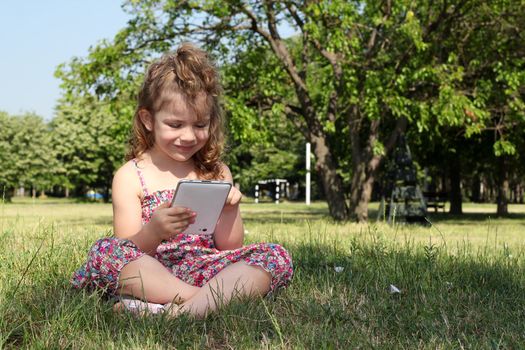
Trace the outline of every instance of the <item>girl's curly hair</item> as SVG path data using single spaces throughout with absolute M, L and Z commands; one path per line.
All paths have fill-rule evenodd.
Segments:
M 146 73 L 144 80 L 138 95 L 138 104 L 134 115 L 129 150 L 126 156 L 126 161 L 140 156 L 154 145 L 154 134 L 145 127 L 139 116 L 139 111 L 146 110 L 152 115 L 161 110 L 164 105 L 169 103 L 174 93 L 179 93 L 192 109 L 196 111 L 196 97 L 204 94 L 210 113 L 209 139 L 203 147 L 193 156 L 195 161 L 197 176 L 205 179 L 222 178 L 221 156 L 224 146 L 224 124 L 222 111 L 220 107 L 219 99 L 222 89 L 216 67 L 208 57 L 207 53 L 191 44 L 185 42 L 173 53 L 166 54 L 157 61 L 151 64 Z M 197 118 L 204 118 L 201 114 Z

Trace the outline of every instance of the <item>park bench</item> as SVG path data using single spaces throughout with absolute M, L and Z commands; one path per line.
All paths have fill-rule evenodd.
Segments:
M 434 208 L 434 212 L 438 212 L 438 209 L 443 209 L 443 213 L 445 210 L 445 205 L 448 200 L 448 193 L 444 192 L 432 192 L 424 191 L 423 193 L 423 197 L 424 197 L 427 210 L 430 208 Z

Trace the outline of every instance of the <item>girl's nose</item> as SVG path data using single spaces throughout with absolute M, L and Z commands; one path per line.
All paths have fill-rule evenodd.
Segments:
M 184 131 L 181 136 L 181 141 L 188 142 L 193 142 L 196 138 L 195 133 L 192 127 L 188 127 L 184 129 Z

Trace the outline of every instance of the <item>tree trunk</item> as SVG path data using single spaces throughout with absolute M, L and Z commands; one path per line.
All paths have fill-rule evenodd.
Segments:
M 1 190 L 0 198 L 0 202 L 2 203 L 11 202 L 13 196 L 15 195 L 16 191 L 14 188 L 10 188 L 4 185 L 5 186 L 0 185 L 0 192 Z
M 370 164 L 360 163 L 355 165 L 354 166 L 354 171 L 352 179 L 350 202 L 350 212 L 353 218 L 358 222 L 367 222 L 368 218 L 368 205 L 370 201 L 375 177 L 374 175 L 375 171 L 366 171 Z
M 373 148 L 378 138 L 380 120 L 371 121 L 369 132 L 365 147 L 361 147 L 360 143 L 360 131 L 358 126 L 357 119 L 351 118 L 349 123 L 350 125 L 350 131 L 353 169 L 350 199 L 350 213 L 357 222 L 367 222 L 368 218 L 368 205 L 370 201 L 377 170 L 384 156 L 380 154 L 374 154 Z M 395 126 L 384 145 L 386 153 L 394 148 L 399 136 L 405 132 L 408 122 L 406 118 L 399 118 L 396 122 Z M 359 114 L 354 108 L 354 116 Z
M 104 203 L 109 203 L 110 197 L 110 186 L 108 185 L 107 184 L 104 188 L 104 197 L 103 199 Z
M 481 201 L 481 183 L 479 174 L 476 174 L 473 179 L 471 190 L 472 192 L 472 201 L 476 203 L 482 202 Z
M 320 136 L 312 136 L 311 139 L 315 156 L 316 156 L 316 168 L 319 173 L 328 205 L 331 217 L 337 220 L 348 220 L 348 209 L 346 205 L 342 182 L 336 172 L 336 168 L 330 150 L 324 137 Z
M 507 166 L 504 155 L 498 158 L 498 173 L 497 196 L 497 215 L 508 215 L 508 201 L 509 183 L 507 175 Z
M 454 155 L 450 162 L 450 208 L 449 213 L 454 214 L 462 214 L 462 205 L 461 182 L 461 165 L 460 158 L 458 154 Z

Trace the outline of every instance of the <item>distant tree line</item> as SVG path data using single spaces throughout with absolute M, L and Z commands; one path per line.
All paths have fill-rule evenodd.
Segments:
M 226 92 L 223 104 L 228 117 L 230 144 L 227 160 L 243 190 L 249 190 L 258 179 L 271 177 L 304 178 L 304 142 L 312 142 L 318 195 L 326 199 L 333 219 L 367 221 L 368 202 L 377 195 L 384 165 L 402 133 L 409 142 L 422 181 L 437 190 L 450 193 L 451 213 L 461 213 L 463 200 L 496 202 L 499 214 L 506 214 L 508 201 L 523 201 L 525 106 L 525 9 L 520 1 L 449 0 L 431 1 L 351 1 L 342 0 L 300 1 L 208 1 L 135 0 L 124 2 L 123 8 L 133 17 L 114 38 L 94 46 L 87 57 L 74 59 L 58 68 L 56 74 L 62 81 L 63 96 L 54 119 L 45 129 L 61 135 L 51 137 L 58 172 L 50 179 L 61 179 L 59 185 L 77 192 L 88 187 L 109 188 L 112 171 L 121 163 L 134 104 L 134 97 L 145 66 L 152 60 L 185 40 L 196 42 L 213 54 L 222 72 Z M 288 38 L 283 37 L 283 29 L 296 34 Z
M 7 201 L 22 189 L 25 195 L 37 196 L 45 195 L 84 197 L 88 191 L 94 190 L 102 194 L 106 200 L 110 198 L 110 191 L 113 174 L 123 163 L 128 139 L 128 130 L 120 124 L 131 122 L 131 108 L 125 117 L 113 113 L 108 105 L 89 103 L 78 99 L 75 106 L 60 106 L 55 117 L 49 122 L 31 112 L 21 115 L 11 115 L 0 111 L 0 160 L 2 164 L 0 171 L 0 197 Z M 292 130 L 278 129 L 277 134 L 265 135 L 262 131 L 258 140 L 230 144 L 227 149 L 225 160 L 235 172 L 235 180 L 249 196 L 255 184 L 258 180 L 275 177 L 286 178 L 295 184 L 304 180 L 304 143 L 300 136 Z

